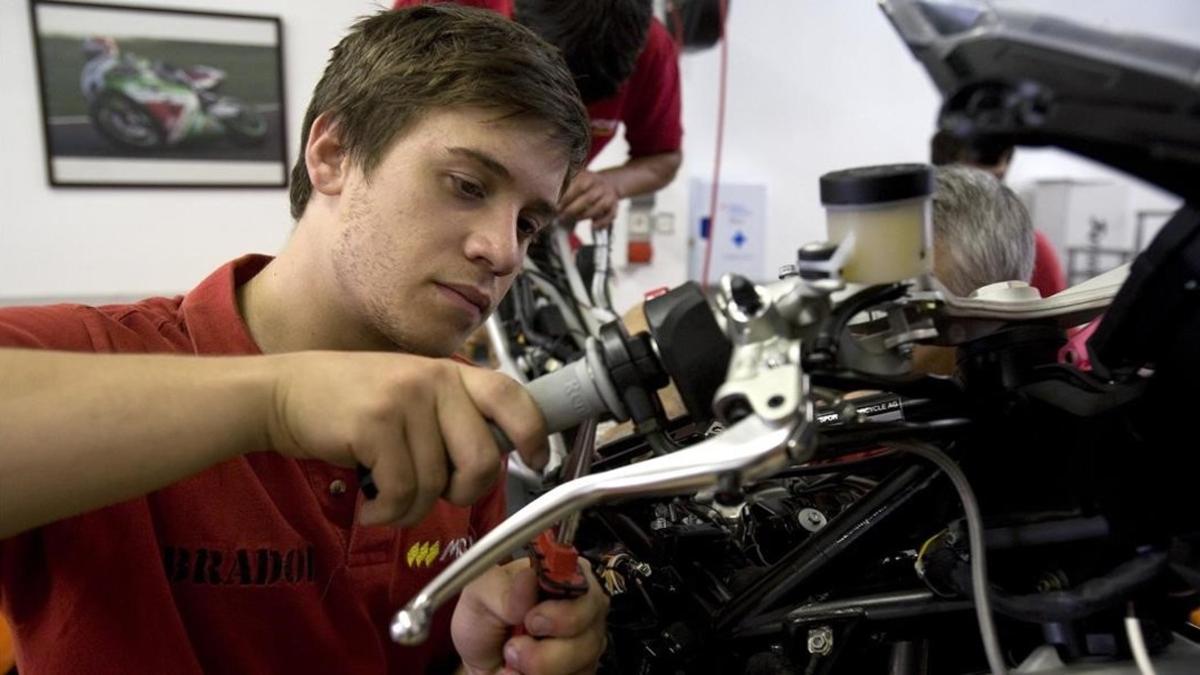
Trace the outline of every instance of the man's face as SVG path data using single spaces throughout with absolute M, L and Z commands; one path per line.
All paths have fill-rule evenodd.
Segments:
M 385 341 L 405 351 L 434 356 L 448 356 L 494 310 L 519 271 L 530 240 L 539 229 L 550 226 L 569 164 L 561 145 L 552 140 L 545 124 L 525 119 L 498 119 L 496 112 L 463 107 L 428 113 L 400 136 L 368 178 L 355 167 L 347 175 L 332 254 L 333 270 L 338 290 L 368 341 Z

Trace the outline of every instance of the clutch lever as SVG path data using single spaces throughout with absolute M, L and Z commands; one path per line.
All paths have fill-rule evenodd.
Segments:
M 815 448 L 811 444 L 799 442 L 808 426 L 807 420 L 797 413 L 789 417 L 767 421 L 752 415 L 731 426 L 719 435 L 685 449 L 608 471 L 584 476 L 557 486 L 502 522 L 444 570 L 397 612 L 390 627 L 391 638 L 399 644 L 414 645 L 426 640 L 434 610 L 459 593 L 470 582 L 526 544 L 552 525 L 595 504 L 629 497 L 670 495 L 700 491 L 731 480 L 739 484 L 773 474 L 791 463 L 806 461 Z

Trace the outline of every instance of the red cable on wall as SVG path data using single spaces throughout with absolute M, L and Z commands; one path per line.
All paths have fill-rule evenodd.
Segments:
M 716 143 L 710 201 L 708 232 L 701 281 L 702 288 L 708 288 L 708 283 L 718 204 L 718 190 L 723 141 L 726 95 L 727 49 L 727 0 L 719 0 L 720 47 L 720 64 Z

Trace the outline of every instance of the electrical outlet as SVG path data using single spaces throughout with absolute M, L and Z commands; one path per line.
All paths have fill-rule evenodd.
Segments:
M 674 214 L 669 212 L 660 212 L 653 215 L 653 229 L 656 234 L 665 235 L 672 235 L 675 230 L 675 221 Z
M 629 215 L 627 227 L 630 239 L 648 239 L 651 233 L 652 218 L 650 213 L 641 211 L 631 211 Z

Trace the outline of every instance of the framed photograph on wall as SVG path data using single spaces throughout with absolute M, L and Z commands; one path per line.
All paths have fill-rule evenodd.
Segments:
M 42 0 L 30 0 L 49 181 L 54 186 L 284 187 L 288 182 L 281 23 L 277 17 L 200 12 Z

